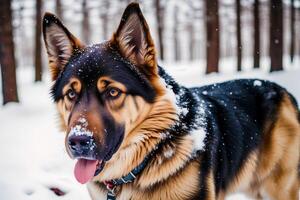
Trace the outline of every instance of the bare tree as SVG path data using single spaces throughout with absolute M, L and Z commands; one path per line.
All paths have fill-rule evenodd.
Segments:
M 19 102 L 17 90 L 16 75 L 16 66 L 14 53 L 13 32 L 12 24 L 11 1 L 9 0 L 2 0 L 0 8 L 0 14 L 1 12 L 0 19 L 0 62 L 1 68 L 2 86 L 3 100 L 3 104 L 10 102 Z
M 242 49 L 241 32 L 241 7 L 240 0 L 236 0 L 236 5 L 235 3 L 236 9 L 236 32 L 237 48 L 237 71 L 241 71 L 242 69 L 241 64 L 242 66 Z
M 57 16 L 62 20 L 63 20 L 62 11 L 62 4 L 61 0 L 56 0 L 55 11 Z
M 283 4 L 281 0 L 271 0 L 270 3 L 270 48 L 269 50 L 270 52 L 271 65 L 270 72 L 282 70 L 283 68 Z
M 41 17 L 42 7 L 42 0 L 36 0 L 36 18 L 35 37 L 35 81 L 37 82 L 42 80 L 42 64 L 41 47 L 41 21 L 42 15 Z
M 195 51 L 196 45 L 197 47 L 196 41 L 197 43 L 195 36 L 196 36 L 195 31 L 195 23 L 196 19 L 198 21 L 200 17 L 197 17 L 196 14 L 201 13 L 202 13 L 202 6 L 198 7 L 200 6 L 194 3 L 196 3 L 194 0 L 187 0 L 187 1 L 189 8 L 187 12 L 186 13 L 186 19 L 187 17 L 186 23 L 185 23 L 188 36 L 188 42 L 189 56 L 189 60 L 192 61 L 194 60 L 196 55 Z
M 110 7 L 110 0 L 103 0 L 102 3 L 100 15 L 100 17 L 102 21 L 102 27 L 103 39 L 105 39 L 105 40 L 109 38 L 108 24 L 109 18 L 108 11 Z
M 179 10 L 177 6 L 175 6 L 174 8 L 173 15 L 174 13 L 173 19 L 174 17 L 173 33 L 174 45 L 174 53 L 175 61 L 177 61 L 181 60 L 180 45 L 180 43 L 178 33 L 178 29 L 179 23 L 178 14 Z
M 292 63 L 294 59 L 295 47 L 295 4 L 294 6 L 295 1 L 293 0 L 291 0 L 290 5 L 291 3 L 290 8 L 290 35 L 291 33 L 290 38 L 290 60 Z
M 25 10 L 24 7 L 25 2 L 20 1 L 19 3 L 19 7 L 15 12 L 14 18 L 17 19 L 18 23 L 15 27 L 14 25 L 14 43 L 17 44 L 15 48 L 15 57 L 19 58 L 18 59 L 17 65 L 23 65 L 25 60 L 27 59 L 26 56 L 18 56 L 20 55 L 24 55 L 25 47 L 24 49 L 25 44 L 24 37 L 24 33 L 26 25 L 24 25 L 25 20 L 24 19 Z
M 193 61 L 195 58 L 195 45 L 196 41 L 195 39 L 194 26 L 192 22 L 190 23 L 188 23 L 187 28 L 188 33 L 189 45 L 189 60 Z
M 259 12 L 260 13 L 259 9 L 260 5 L 259 0 L 254 0 L 253 12 L 254 22 L 254 45 L 253 52 L 254 64 L 254 68 L 259 68 L 260 66 L 260 16 Z
M 219 5 L 218 4 L 218 0 L 205 0 L 206 14 L 206 61 L 207 59 L 206 73 L 217 72 L 218 72 L 218 68 L 220 51 L 220 47 L 219 40 L 220 42 L 219 31 L 219 13 L 218 9 Z
M 160 0 L 155 0 L 154 3 L 155 3 L 154 8 L 155 6 L 156 16 L 156 20 L 158 36 L 159 49 L 160 57 L 161 60 L 164 60 L 164 44 L 163 40 L 164 24 L 164 7 L 161 2 Z
M 90 32 L 89 17 L 89 13 L 87 3 L 88 0 L 83 0 L 82 3 L 82 11 L 83 15 L 82 26 L 82 35 L 83 41 L 87 44 L 91 43 L 90 42 Z

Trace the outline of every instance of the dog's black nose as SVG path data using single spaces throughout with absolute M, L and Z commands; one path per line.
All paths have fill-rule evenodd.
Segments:
M 93 155 L 95 152 L 95 144 L 94 140 L 91 136 L 83 135 L 73 135 L 68 137 L 68 143 L 70 150 L 72 153 L 74 157 L 86 157 L 93 156 Z

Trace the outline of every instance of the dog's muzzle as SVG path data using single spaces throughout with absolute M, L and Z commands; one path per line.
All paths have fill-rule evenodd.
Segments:
M 93 159 L 97 158 L 97 147 L 93 137 L 89 136 L 82 134 L 84 135 L 72 135 L 68 137 L 68 145 L 70 152 L 74 158 L 80 158 Z

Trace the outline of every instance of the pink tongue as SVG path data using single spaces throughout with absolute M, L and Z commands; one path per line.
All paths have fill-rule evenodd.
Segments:
M 75 177 L 79 183 L 84 184 L 93 178 L 94 175 L 97 167 L 97 165 L 99 161 L 95 160 L 93 160 L 79 159 L 76 164 L 75 166 L 74 173 Z

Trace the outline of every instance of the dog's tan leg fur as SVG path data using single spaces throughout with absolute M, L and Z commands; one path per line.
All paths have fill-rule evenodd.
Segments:
M 290 200 L 299 200 L 299 187 L 298 172 L 300 145 L 300 128 L 298 118 L 298 111 L 293 105 L 288 95 L 285 95 L 282 101 L 277 114 L 277 119 L 265 134 L 259 158 L 258 169 L 258 177 L 261 191 L 267 194 L 270 199 L 277 200 L 285 199 Z
M 234 180 L 230 185 L 226 192 L 222 191 L 218 194 L 218 200 L 223 198 L 229 193 L 236 191 L 245 191 L 255 199 L 260 200 L 265 199 L 266 195 L 270 200 L 280 200 L 284 199 L 289 200 L 299 200 L 299 192 L 300 186 L 298 172 L 298 168 L 300 160 L 300 127 L 298 119 L 298 111 L 292 103 L 287 93 L 283 98 L 276 114 L 277 118 L 273 121 L 266 122 L 263 140 L 260 148 L 249 156 L 248 160 L 241 169 Z
M 207 188 L 207 196 L 206 200 L 214 200 L 216 199 L 215 186 L 214 180 L 213 171 L 211 170 L 206 180 Z M 219 196 L 218 200 L 222 200 L 221 195 L 219 195 L 220 197 Z

